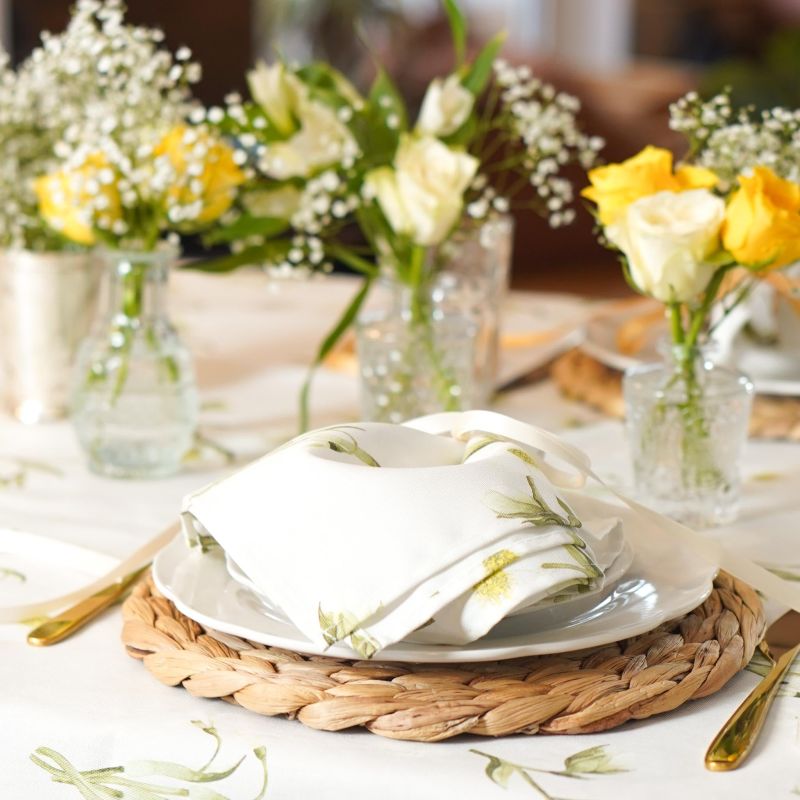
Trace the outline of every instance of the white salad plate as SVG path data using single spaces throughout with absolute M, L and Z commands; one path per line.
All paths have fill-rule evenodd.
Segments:
M 551 605 L 503 620 L 487 635 L 467 645 L 439 645 L 399 642 L 377 653 L 376 660 L 440 663 L 488 661 L 572 651 L 607 644 L 646 632 L 697 607 L 709 595 L 716 568 L 674 545 L 667 535 L 659 536 L 637 532 L 635 516 L 620 508 L 634 556 L 630 567 L 619 579 L 606 585 L 601 592 L 566 604 Z M 350 659 L 357 657 L 348 646 L 336 645 L 329 647 L 308 640 L 294 625 L 267 612 L 259 598 L 230 575 L 221 549 L 205 553 L 189 548 L 181 537 L 177 537 L 154 560 L 153 577 L 157 587 L 184 614 L 209 629 L 297 652 Z
M 642 307 L 632 306 L 613 315 L 600 315 L 590 320 L 585 326 L 585 337 L 580 346 L 583 351 L 610 368 L 620 371 L 645 363 L 661 360 L 656 345 L 667 333 L 666 324 L 654 323 L 646 333 L 646 343 L 635 356 L 620 352 L 617 336 L 620 329 L 629 320 L 642 314 Z M 797 359 L 796 374 L 777 377 L 778 369 L 773 362 L 778 360 L 776 355 L 767 348 L 748 341 L 741 336 L 736 339 L 731 352 L 737 364 L 741 364 L 752 379 L 757 393 L 784 396 L 800 396 L 800 355 Z M 785 356 L 780 358 L 781 366 L 785 369 Z

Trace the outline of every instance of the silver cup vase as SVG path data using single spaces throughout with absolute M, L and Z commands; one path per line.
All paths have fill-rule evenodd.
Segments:
M 3 370 L 2 388 L 6 405 L 19 421 L 30 424 L 59 419 L 67 414 L 74 363 L 78 346 L 89 330 L 96 310 L 101 267 L 92 253 L 43 252 L 0 250 L 0 354 Z

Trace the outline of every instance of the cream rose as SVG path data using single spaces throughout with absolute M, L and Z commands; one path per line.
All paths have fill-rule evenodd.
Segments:
M 625 256 L 634 282 L 641 291 L 662 302 L 689 302 L 698 296 L 706 287 L 716 267 L 711 258 L 720 251 L 720 231 L 725 215 L 725 202 L 705 188 L 681 192 L 663 191 L 639 199 L 629 205 L 616 223 L 605 228 L 608 238 Z
M 372 171 L 366 177 L 366 190 L 376 198 L 393 231 L 408 236 L 417 244 L 427 246 L 439 244 L 449 233 L 460 217 L 463 207 L 463 195 L 477 171 L 480 162 L 469 154 L 451 148 L 433 137 L 420 137 L 407 135 L 402 136 L 393 167 L 382 167 Z
M 457 75 L 451 75 L 443 81 L 439 78 L 434 79 L 429 86 L 423 101 L 417 123 L 417 131 L 424 135 L 443 137 L 452 134 L 461 127 L 471 113 L 474 103 L 474 95 L 462 85 Z

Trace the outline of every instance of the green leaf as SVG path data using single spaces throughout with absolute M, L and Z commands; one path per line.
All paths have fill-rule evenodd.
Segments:
M 500 32 L 493 37 L 484 47 L 475 59 L 462 82 L 465 87 L 477 96 L 482 92 L 488 82 L 491 75 L 494 61 L 502 48 L 506 38 L 506 32 Z
M 309 418 L 309 395 L 312 381 L 317 368 L 325 359 L 347 330 L 353 323 L 367 296 L 372 284 L 372 276 L 367 276 L 362 287 L 349 304 L 333 328 L 322 342 L 301 390 L 300 401 L 300 420 L 301 432 L 307 431 Z
M 271 217 L 257 217 L 243 212 L 232 224 L 213 230 L 206 235 L 205 241 L 211 244 L 227 243 L 243 239 L 252 236 L 262 236 L 268 239 L 284 233 L 290 226 L 287 220 Z
M 408 129 L 408 117 L 405 105 L 401 95 L 385 70 L 379 65 L 378 70 L 369 94 L 367 104 L 363 112 L 354 117 L 351 126 L 360 148 L 367 158 L 366 167 L 386 165 L 392 161 L 400 139 L 400 134 Z
M 464 63 L 466 48 L 467 27 L 465 18 L 459 6 L 457 0 L 443 0 L 444 8 L 446 12 L 450 26 L 453 42 L 457 66 L 459 67 Z
M 223 273 L 232 271 L 242 266 L 258 265 L 268 261 L 272 261 L 284 257 L 292 245 L 290 241 L 281 239 L 266 243 L 262 245 L 247 248 L 240 252 L 218 257 L 213 257 L 190 262 L 184 266 L 186 268 L 209 272 Z

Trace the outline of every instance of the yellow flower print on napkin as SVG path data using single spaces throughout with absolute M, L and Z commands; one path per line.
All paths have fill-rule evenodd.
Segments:
M 122 211 L 115 175 L 104 155 L 97 153 L 87 157 L 81 166 L 73 169 L 65 168 L 54 173 L 37 178 L 34 183 L 34 190 L 38 200 L 40 213 L 47 224 L 71 241 L 88 246 L 96 244 L 95 227 L 110 230 L 115 222 L 121 219 Z
M 590 170 L 588 174 L 591 184 L 580 193 L 597 205 L 599 221 L 604 225 L 614 224 L 630 204 L 642 197 L 663 191 L 680 192 L 692 189 L 714 187 L 719 180 L 712 171 L 705 168 L 688 165 L 683 165 L 673 172 L 673 154 L 668 150 L 647 145 L 639 154 L 617 164 L 611 164 Z
M 476 594 L 483 599 L 490 602 L 497 602 L 510 596 L 512 583 L 512 578 L 504 569 L 519 558 L 516 553 L 508 549 L 503 549 L 483 560 L 483 564 L 486 575 L 482 580 L 475 584 L 473 588 Z
M 230 208 L 235 198 L 236 189 L 245 179 L 244 174 L 234 161 L 234 151 L 226 143 L 203 130 L 183 125 L 177 125 L 169 131 L 154 149 L 154 156 L 167 156 L 179 179 L 168 191 L 169 198 L 179 206 L 187 207 L 197 203 L 201 204 L 199 211 L 189 221 L 201 225 L 213 222 Z
M 723 244 L 739 264 L 755 268 L 777 269 L 800 259 L 800 185 L 780 178 L 767 167 L 755 167 L 752 176 L 739 176 L 739 188 L 729 201 L 722 230 Z

